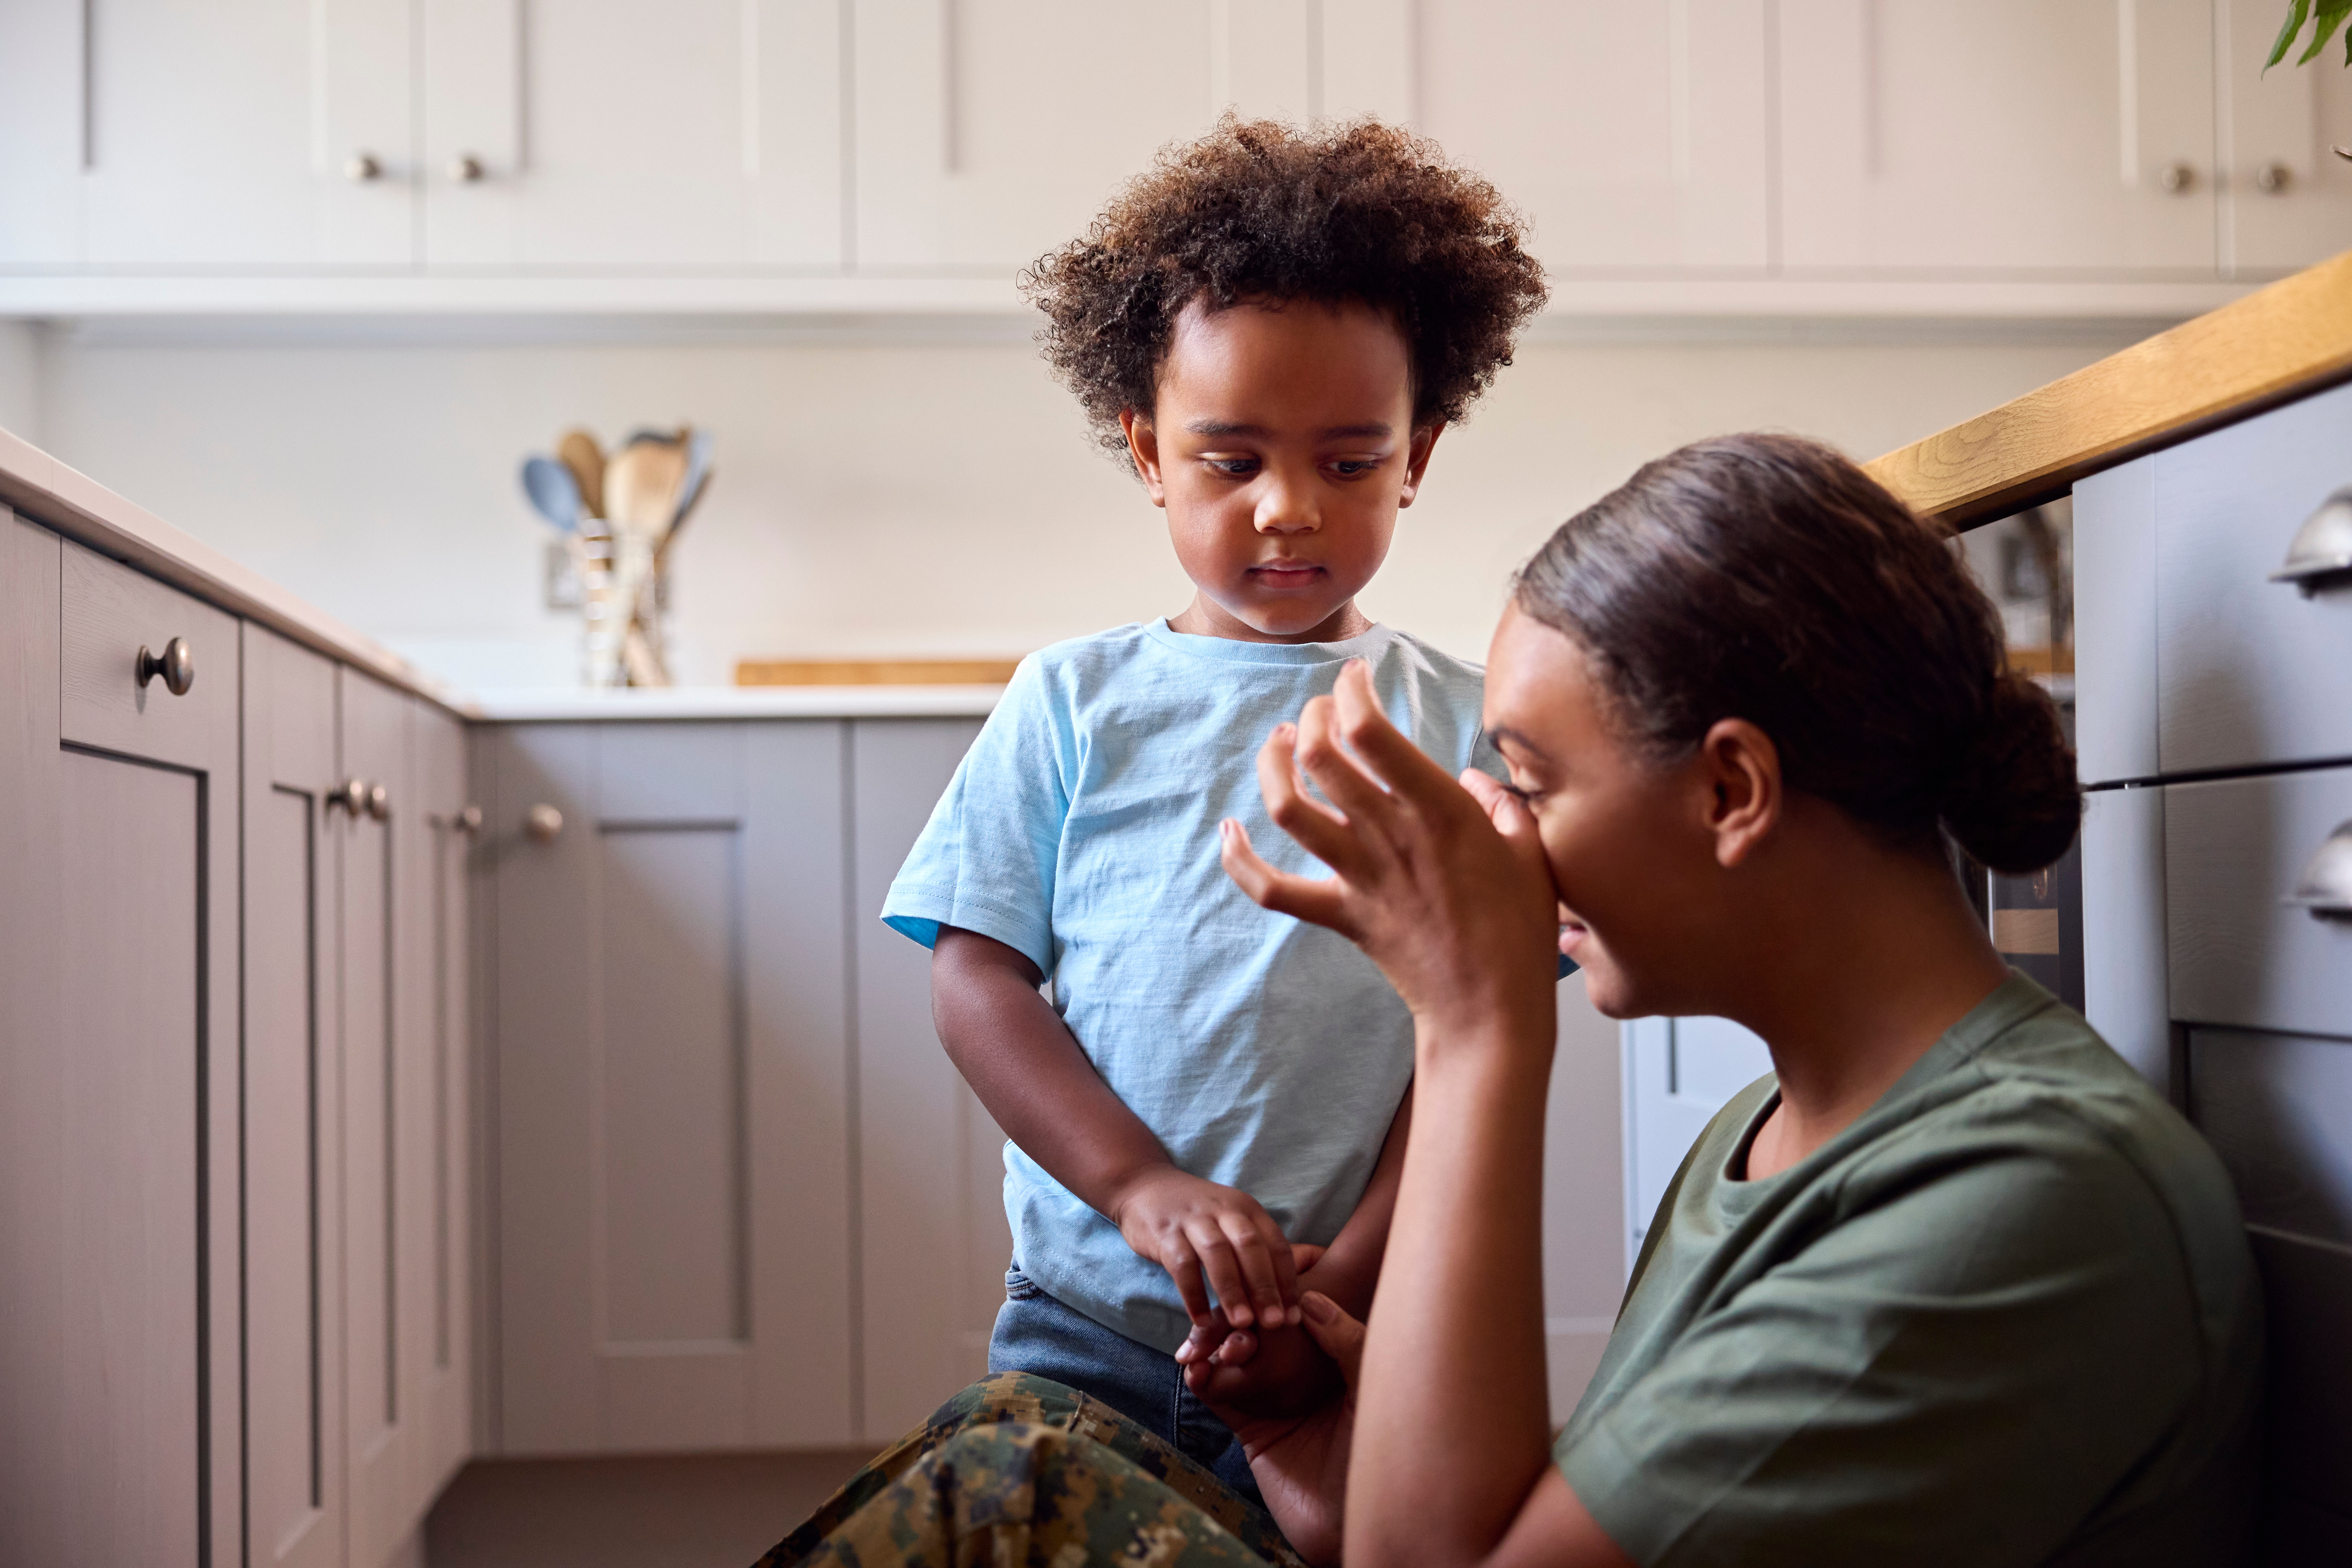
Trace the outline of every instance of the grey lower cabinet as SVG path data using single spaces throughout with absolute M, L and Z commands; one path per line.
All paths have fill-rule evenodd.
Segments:
M 0 947 L 0 1562 L 68 1565 L 237 1563 L 243 1551 L 237 1151 L 237 622 L 0 510 L 0 877 L 7 931 Z M 141 666 L 141 648 L 161 657 L 177 637 L 196 679 L 181 695 Z
M 457 719 L 250 624 L 244 628 L 244 1126 L 249 1561 L 258 1565 L 377 1564 L 401 1547 L 471 1446 L 468 1053 L 467 1049 L 464 740 Z
M 2270 1370 L 2265 1561 L 2284 1566 L 2352 1562 L 2352 898 L 2301 886 L 2328 844 L 2352 836 L 2352 574 L 2280 580 L 2299 527 L 2352 473 L 2352 388 L 2337 387 L 2089 478 L 2075 486 L 2079 761 L 2092 796 L 2083 844 L 2086 1012 L 2094 1024 L 2180 1105 L 2213 1142 L 2234 1179 L 2266 1293 Z
M 490 1447 L 513 1455 L 849 1446 L 895 1435 L 980 1372 L 1007 1247 L 997 1193 L 997 1139 L 930 1030 L 926 955 L 875 920 L 887 884 L 978 726 L 967 720 L 501 724 L 477 732 L 474 774 L 487 810 L 477 950 L 492 1043 L 486 1059 L 493 1150 Z

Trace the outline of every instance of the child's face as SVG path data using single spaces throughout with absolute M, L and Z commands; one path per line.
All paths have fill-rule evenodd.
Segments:
M 1158 385 L 1156 409 L 1122 416 L 1135 460 L 1154 502 L 1165 508 L 1177 556 L 1198 593 L 1177 629 L 1247 640 L 1300 642 L 1344 638 L 1366 628 L 1352 601 L 1383 563 L 1400 508 L 1412 503 L 1439 427 L 1412 430 L 1409 351 L 1389 318 L 1360 304 L 1332 306 L 1301 300 L 1275 309 L 1246 303 L 1212 313 L 1196 302 L 1179 318 Z

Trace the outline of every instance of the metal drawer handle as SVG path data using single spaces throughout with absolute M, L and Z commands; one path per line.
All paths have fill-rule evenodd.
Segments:
M 2305 909 L 2317 918 L 2352 917 L 2352 819 L 2338 824 L 2306 867 L 2293 893 L 2284 902 Z
M 427 817 L 428 825 L 436 828 L 445 828 L 468 835 L 478 835 L 483 824 L 483 813 L 478 805 L 470 804 L 446 817 L 436 814 Z
M 2281 569 L 2270 574 L 2271 582 L 2294 582 L 2305 597 L 2316 594 L 2326 578 L 2352 571 L 2352 487 L 2337 489 L 2305 521 L 2295 534 Z
M 342 809 L 356 820 L 369 806 L 369 787 L 365 781 L 353 777 L 330 789 L 325 795 L 325 805 L 328 809 Z
M 184 695 L 191 689 L 194 677 L 193 651 L 184 638 L 175 637 L 168 640 L 160 658 L 143 645 L 138 650 L 136 665 L 137 683 L 142 690 L 153 678 L 161 675 L 168 690 L 174 696 Z
M 377 821 L 388 821 L 391 816 L 387 786 L 379 783 L 371 784 L 366 791 L 365 808 L 368 816 Z
M 551 842 L 563 829 L 563 817 L 559 809 L 551 805 L 541 803 L 531 805 L 525 814 L 524 827 L 529 836 L 541 843 Z

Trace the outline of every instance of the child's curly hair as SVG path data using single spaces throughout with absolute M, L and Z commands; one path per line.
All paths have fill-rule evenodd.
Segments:
M 1485 179 L 1449 163 L 1433 142 L 1370 119 L 1306 132 L 1274 121 L 1243 121 L 1229 113 L 1208 136 L 1162 151 L 1151 168 L 1122 189 L 1082 237 L 1036 261 L 1021 278 L 1023 294 L 1048 317 L 1039 340 L 1056 375 L 1078 396 L 1100 445 L 1124 460 L 1123 409 L 1150 410 L 1175 320 L 1196 297 L 1216 310 L 1250 298 L 1362 303 L 1393 316 L 1410 346 L 1415 427 L 1458 420 L 1511 356 L 1517 331 L 1547 300 L 1541 265 L 1525 249 L 1522 218 Z

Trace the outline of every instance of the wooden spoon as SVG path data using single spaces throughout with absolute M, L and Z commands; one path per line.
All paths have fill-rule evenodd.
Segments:
M 604 484 L 605 459 L 594 437 L 583 429 L 575 428 L 565 433 L 560 442 L 557 452 L 559 460 L 571 470 L 577 484 L 582 502 L 590 517 L 605 518 L 604 491 Z

